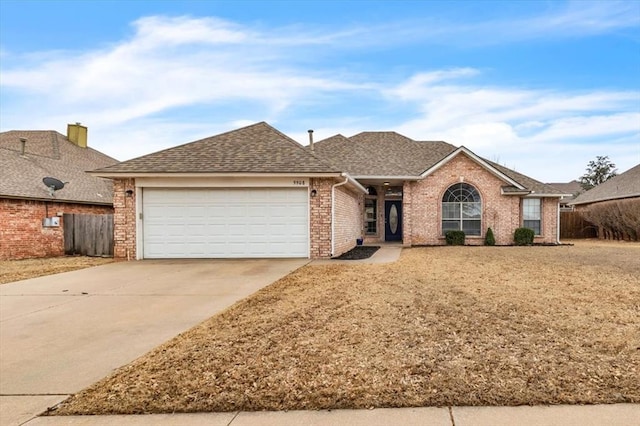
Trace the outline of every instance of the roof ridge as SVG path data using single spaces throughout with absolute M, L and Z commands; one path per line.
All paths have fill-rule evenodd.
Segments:
M 325 160 L 319 157 L 312 151 L 307 149 L 301 144 L 290 137 L 264 121 L 256 124 L 263 124 L 283 137 L 287 141 L 294 144 L 297 149 L 300 149 L 306 153 L 311 155 L 323 165 L 329 167 L 334 168 L 332 167 L 336 167 Z

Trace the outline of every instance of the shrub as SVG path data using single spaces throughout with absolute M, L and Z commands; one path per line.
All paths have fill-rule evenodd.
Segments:
M 490 246 L 494 246 L 496 242 L 495 239 L 494 234 L 491 228 L 489 227 L 487 230 L 485 237 L 485 245 Z
M 445 232 L 445 237 L 447 246 L 448 245 L 464 245 L 465 239 L 465 235 L 464 231 L 458 230 L 451 230 Z
M 599 235 L 601 238 L 616 239 L 626 239 L 636 241 L 640 241 L 640 199 L 635 198 L 626 200 L 598 202 L 588 206 L 579 210 L 579 212 L 584 219 L 598 226 L 599 230 Z
M 516 228 L 514 235 L 514 240 L 515 244 L 520 246 L 529 245 L 533 244 L 535 232 L 529 228 Z

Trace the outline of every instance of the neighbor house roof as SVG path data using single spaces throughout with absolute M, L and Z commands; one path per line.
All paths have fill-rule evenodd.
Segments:
M 547 184 L 567 194 L 573 194 L 570 196 L 564 196 L 560 203 L 567 204 L 575 199 L 577 195 L 583 191 L 581 184 L 575 180 L 571 180 L 573 181 L 562 183 L 549 183 Z
M 356 178 L 371 178 L 375 177 L 394 178 L 411 178 L 418 179 L 426 172 L 455 153 L 462 149 L 442 141 L 416 141 L 395 132 L 363 132 L 349 138 L 339 135 L 314 143 L 314 152 L 335 166 L 347 172 Z M 508 185 L 503 188 L 505 193 L 522 193 L 524 188 L 533 194 L 550 195 L 562 195 L 562 191 L 498 164 L 476 156 L 497 174 L 502 175 L 504 180 L 512 181 L 522 187 Z M 463 147 L 464 152 L 469 151 Z
M 94 171 L 95 174 L 103 176 L 115 176 L 124 174 L 191 173 L 265 173 L 301 174 L 308 173 L 339 173 L 343 171 L 334 167 L 306 150 L 295 141 L 264 122 L 263 122 L 140 157 Z
M 636 197 L 640 197 L 640 163 L 632 168 L 621 174 L 610 179 L 581 194 L 569 204 L 575 205 L 588 204 L 596 202 L 620 199 Z
M 2 174 L 0 181 L 0 197 L 7 198 L 50 200 L 106 205 L 112 204 L 113 185 L 111 180 L 88 175 L 87 171 L 114 164 L 118 161 L 89 147 L 81 147 L 70 141 L 63 135 L 55 131 L 14 130 L 0 133 L 0 167 Z M 52 197 L 41 179 L 45 177 L 52 177 L 65 182 L 65 186 Z M 21 138 L 26 139 L 23 155 Z

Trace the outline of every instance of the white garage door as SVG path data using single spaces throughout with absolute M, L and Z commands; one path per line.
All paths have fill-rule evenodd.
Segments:
M 220 258 L 273 257 L 308 257 L 308 201 L 306 188 L 206 189 L 167 189 L 145 188 L 143 192 L 143 235 L 144 258 Z

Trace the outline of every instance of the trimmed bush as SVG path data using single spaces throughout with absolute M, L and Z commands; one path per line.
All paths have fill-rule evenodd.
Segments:
M 495 246 L 495 239 L 494 234 L 491 228 L 489 227 L 487 230 L 485 237 L 485 245 L 490 246 Z
M 514 235 L 514 241 L 516 245 L 520 246 L 529 245 L 533 244 L 535 232 L 529 228 L 516 228 Z
M 445 232 L 445 237 L 447 246 L 448 245 L 464 245 L 465 239 L 465 235 L 464 231 L 458 230 L 451 230 Z

